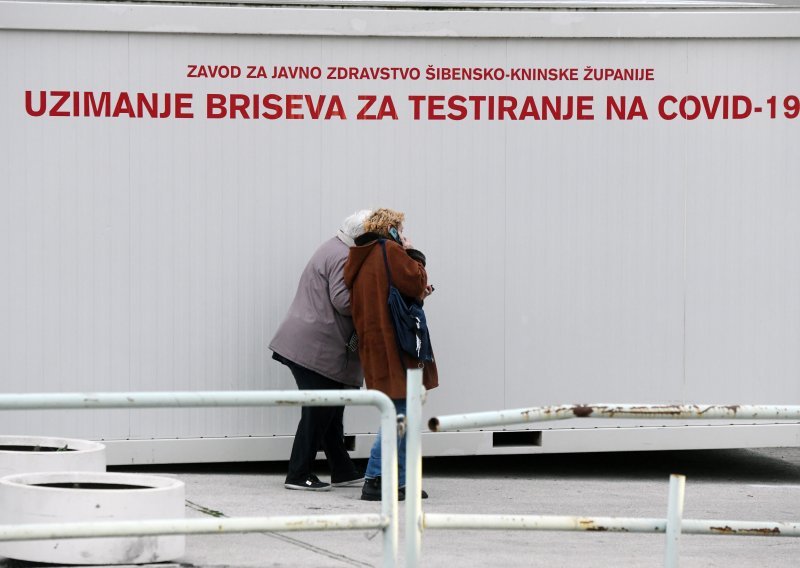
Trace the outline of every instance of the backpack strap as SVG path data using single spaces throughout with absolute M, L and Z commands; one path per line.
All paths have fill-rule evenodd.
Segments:
M 391 271 L 388 262 L 385 243 L 387 239 L 379 239 L 379 243 L 382 249 L 383 257 L 384 262 L 388 278 L 388 284 L 390 290 L 393 284 L 392 281 Z
M 381 238 L 379 241 L 382 251 L 385 266 L 388 278 L 388 293 L 390 294 L 393 286 L 392 281 L 391 272 L 388 261 L 387 256 L 385 243 L 386 239 Z M 406 357 L 400 346 L 400 343 L 396 333 L 393 328 L 393 332 L 395 336 L 395 343 L 403 372 L 407 373 L 408 368 L 406 364 Z M 424 364 L 421 360 L 418 364 L 419 368 L 423 368 Z

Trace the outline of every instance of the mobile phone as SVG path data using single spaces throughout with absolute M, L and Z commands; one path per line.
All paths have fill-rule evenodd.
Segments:
M 399 233 L 395 227 L 389 227 L 388 232 L 392 239 L 397 243 L 402 245 L 402 241 L 400 237 Z

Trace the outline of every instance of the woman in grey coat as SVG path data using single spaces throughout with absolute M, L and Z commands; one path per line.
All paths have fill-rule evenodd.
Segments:
M 337 235 L 323 243 L 312 256 L 301 275 L 296 294 L 286 316 L 269 346 L 273 353 L 273 358 L 288 366 L 300 390 L 360 388 L 363 381 L 363 373 L 358 358 L 357 348 L 352 340 L 354 331 L 350 308 L 350 294 L 343 280 L 343 268 L 354 239 L 364 233 L 363 222 L 371 212 L 364 209 L 345 219 Z M 331 487 L 358 486 L 363 482 L 363 474 L 356 469 L 344 445 L 343 419 L 344 407 L 319 407 L 303 406 L 296 433 L 285 483 L 286 489 L 325 491 Z M 320 448 L 325 452 L 331 472 L 331 484 L 320 481 L 312 472 L 316 454 Z

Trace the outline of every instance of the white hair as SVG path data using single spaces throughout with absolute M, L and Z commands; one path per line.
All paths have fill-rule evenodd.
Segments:
M 351 239 L 354 239 L 360 236 L 365 232 L 364 227 L 364 221 L 371 215 L 372 211 L 367 209 L 355 212 L 343 220 L 340 230 L 343 234 Z

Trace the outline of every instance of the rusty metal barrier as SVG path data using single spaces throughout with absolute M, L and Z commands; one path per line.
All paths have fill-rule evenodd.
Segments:
M 328 515 L 301 517 L 267 517 L 215 519 L 181 519 L 128 522 L 110 522 L 0 526 L 0 540 L 32 540 L 94 536 L 134 536 L 164 534 L 217 534 L 260 531 L 381 529 L 384 534 L 383 567 L 393 567 L 397 565 L 398 529 L 396 447 L 395 431 L 397 420 L 394 405 L 388 397 L 376 391 L 355 391 L 344 394 L 340 391 L 227 391 L 223 392 L 144 393 L 40 394 L 0 395 L 0 410 L 87 408 L 145 408 L 337 405 L 374 405 L 381 411 L 382 444 L 386 450 L 383 462 L 382 515 Z M 679 475 L 671 475 L 667 518 L 642 518 L 423 513 L 421 497 L 422 476 L 421 457 L 422 403 L 424 396 L 421 370 L 409 370 L 406 425 L 407 447 L 406 565 L 415 568 L 419 565 L 422 534 L 425 529 L 463 529 L 593 531 L 666 534 L 665 567 L 674 568 L 678 566 L 678 545 L 681 534 L 768 536 L 800 537 L 800 523 L 682 519 L 685 478 Z M 575 418 L 604 418 L 800 419 L 800 406 L 642 405 L 595 404 L 541 407 L 436 417 L 428 422 L 432 432 Z
M 673 474 L 670 478 L 667 518 L 580 517 L 564 516 L 423 513 L 420 495 L 421 481 L 421 405 L 424 394 L 421 371 L 411 370 L 408 376 L 407 478 L 406 531 L 406 551 L 407 567 L 417 567 L 419 562 L 422 534 L 425 529 L 545 530 L 570 531 L 604 531 L 634 533 L 666 533 L 665 568 L 678 568 L 678 547 L 681 534 L 728 535 L 787 537 L 800 537 L 800 522 L 765 522 L 722 520 L 695 520 L 682 518 L 685 483 L 685 476 Z M 800 420 L 800 406 L 738 405 L 651 405 L 629 404 L 583 404 L 526 408 L 434 417 L 428 421 L 429 430 L 436 432 L 577 418 L 618 418 L 715 419 L 767 419 Z
M 383 532 L 383 567 L 390 568 L 396 567 L 398 550 L 397 451 L 397 417 L 394 404 L 385 394 L 372 390 L 360 391 L 315 390 L 311 391 L 239 391 L 86 393 L 0 394 L 0 410 L 59 409 L 232 407 L 369 405 L 377 407 L 381 414 L 382 456 L 382 509 L 380 515 L 368 514 L 229 518 L 219 519 L 174 519 L 69 523 L 52 523 L 0 526 L 0 541 L 39 540 L 62 538 L 194 534 L 214 534 L 260 532 L 378 529 Z

